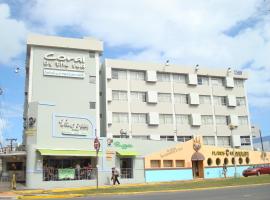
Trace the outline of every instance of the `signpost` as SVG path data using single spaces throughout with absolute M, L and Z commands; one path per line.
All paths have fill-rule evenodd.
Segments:
M 96 171 L 97 169 L 96 174 L 96 189 L 98 189 L 98 153 L 100 149 L 100 143 L 98 138 L 96 137 L 94 141 L 94 147 L 96 151 Z

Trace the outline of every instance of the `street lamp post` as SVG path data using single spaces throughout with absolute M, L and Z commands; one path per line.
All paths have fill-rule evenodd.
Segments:
M 236 178 L 236 168 L 237 170 L 235 155 L 235 145 L 233 139 L 233 129 L 235 129 L 235 126 L 231 124 L 229 126 L 231 133 L 231 141 L 232 139 L 231 143 L 233 147 L 233 152 L 234 166 L 234 178 Z

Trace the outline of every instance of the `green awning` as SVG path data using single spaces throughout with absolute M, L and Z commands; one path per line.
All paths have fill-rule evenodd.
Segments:
M 42 156 L 96 156 L 96 151 L 86 150 L 61 150 L 45 149 L 38 149 L 38 150 Z M 101 154 L 101 152 L 99 152 L 99 157 Z
M 140 154 L 137 152 L 131 151 L 121 150 L 117 150 L 117 154 L 121 156 L 136 156 Z

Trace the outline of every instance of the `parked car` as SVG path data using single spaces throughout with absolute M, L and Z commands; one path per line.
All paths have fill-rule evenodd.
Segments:
M 259 165 L 255 165 L 251 167 L 250 167 L 243 171 L 243 173 L 242 173 L 244 177 L 253 176 L 251 175 L 256 175 L 258 176 L 262 174 L 270 174 L 270 165 L 268 164 L 263 164 Z

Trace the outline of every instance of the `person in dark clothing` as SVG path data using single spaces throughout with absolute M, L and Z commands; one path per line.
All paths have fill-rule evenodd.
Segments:
M 111 180 L 113 181 L 113 185 L 115 185 L 116 181 L 119 185 L 120 183 L 118 179 L 119 175 L 119 174 L 118 170 L 114 167 L 112 169 L 112 175 Z

